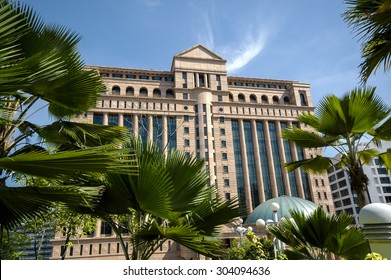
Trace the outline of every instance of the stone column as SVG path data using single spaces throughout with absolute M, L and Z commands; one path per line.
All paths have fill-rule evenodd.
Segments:
M 269 129 L 269 125 L 268 121 L 264 121 L 264 131 L 266 148 L 267 156 L 269 163 L 269 173 L 271 185 L 272 195 L 273 198 L 278 196 L 277 182 L 276 181 L 273 156 L 271 145 L 271 142 Z
M 281 134 L 281 125 L 279 121 L 277 121 L 276 124 L 277 141 L 280 157 L 282 163 L 285 163 L 286 161 L 283 142 L 284 141 Z M 281 166 L 282 170 L 283 181 L 284 185 L 285 195 L 290 196 L 291 196 L 291 193 L 289 179 L 287 169 L 283 166 Z
M 255 165 L 257 182 L 258 184 L 259 200 L 261 203 L 265 201 L 265 196 L 263 182 L 262 171 L 260 155 L 258 140 L 257 130 L 256 126 L 256 122 L 255 120 L 251 120 L 251 128 L 253 140 L 254 148 Z
M 248 165 L 248 161 L 246 151 L 246 145 L 244 133 L 243 120 L 239 118 L 238 122 L 239 136 L 241 145 L 242 166 L 243 170 L 244 186 L 245 196 L 246 202 L 246 206 L 249 213 L 253 211 L 250 185 L 249 174 Z

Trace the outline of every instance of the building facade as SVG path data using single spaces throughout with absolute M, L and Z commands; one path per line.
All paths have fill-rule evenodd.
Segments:
M 282 165 L 287 162 L 308 158 L 322 151 L 314 149 L 305 150 L 281 138 L 281 131 L 289 126 L 298 125 L 296 117 L 303 112 L 313 112 L 314 108 L 312 103 L 309 84 L 294 81 L 228 76 L 226 69 L 226 60 L 201 45 L 197 45 L 174 56 L 170 71 L 160 71 L 93 66 L 103 77 L 108 91 L 100 97 L 96 107 L 78 118 L 79 122 L 124 126 L 146 141 L 152 141 L 164 150 L 175 148 L 206 159 L 206 168 L 211 176 L 211 183 L 217 186 L 223 196 L 227 199 L 238 196 L 241 204 L 246 207 L 249 214 L 257 206 L 268 199 L 284 195 L 299 197 L 310 200 L 323 207 L 326 211 L 333 212 L 333 207 L 327 174 L 321 175 L 307 174 L 299 170 L 288 172 Z
M 358 216 L 360 209 L 358 206 L 358 199 L 356 193 L 352 192 L 350 185 L 349 177 L 346 171 L 340 168 L 333 167 L 330 168 L 328 173 L 334 206 L 337 213 L 344 212 L 355 216 L 355 223 L 359 225 Z M 391 205 L 391 178 L 390 174 L 385 167 L 381 165 L 378 158 L 373 158 L 369 165 L 363 165 L 364 174 L 368 177 L 369 181 L 366 193 L 367 203 L 387 203 Z M 386 150 L 391 148 L 391 142 L 382 142 L 381 148 L 376 147 L 372 144 L 369 148 L 377 149 L 381 152 L 385 152 Z M 363 143 L 358 148 L 366 148 L 367 144 Z M 338 154 L 336 158 L 341 157 Z

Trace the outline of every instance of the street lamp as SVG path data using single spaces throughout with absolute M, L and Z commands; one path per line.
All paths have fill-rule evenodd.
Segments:
M 248 227 L 244 227 L 243 224 L 243 219 L 239 218 L 238 223 L 239 221 L 239 225 L 235 228 L 232 228 L 232 231 L 239 235 L 240 240 L 239 241 L 240 246 L 242 243 L 242 238 L 244 237 L 246 233 L 254 231 L 252 230 L 254 229 L 250 226 Z
M 273 224 L 278 224 L 278 217 L 277 212 L 279 211 L 280 207 L 280 206 L 278 203 L 274 202 L 271 204 L 271 208 L 273 212 L 273 219 L 269 219 L 265 221 L 262 219 L 258 219 L 256 222 L 256 226 L 259 228 L 268 230 L 267 229 L 268 225 Z M 274 256 L 277 260 L 277 258 L 282 248 L 282 246 L 281 241 L 276 238 L 273 239 L 274 251 Z

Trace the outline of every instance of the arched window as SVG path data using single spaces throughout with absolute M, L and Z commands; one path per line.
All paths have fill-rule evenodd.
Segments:
M 268 97 L 266 95 L 262 95 L 261 99 L 262 101 L 262 103 L 270 103 L 268 101 Z
M 289 104 L 290 102 L 289 97 L 287 96 L 285 96 L 283 100 L 285 104 Z
M 140 96 L 146 96 L 144 97 L 148 96 L 148 92 L 147 88 L 144 87 L 140 88 L 139 95 Z
M 301 106 L 307 106 L 307 103 L 305 93 L 300 93 L 300 98 Z
M 112 94 L 119 95 L 120 93 L 120 87 L 118 86 L 113 86 L 112 89 Z
M 257 102 L 257 98 L 256 95 L 252 94 L 250 96 L 250 102 L 255 103 Z
M 160 89 L 156 88 L 153 90 L 153 97 L 161 97 L 161 93 Z
M 126 95 L 134 96 L 134 88 L 130 86 L 126 88 Z
M 238 101 L 241 102 L 245 102 L 245 96 L 243 94 L 239 94 L 238 97 Z
M 278 104 L 279 102 L 279 98 L 277 96 L 273 96 L 272 101 L 273 99 L 273 104 Z
M 174 93 L 172 89 L 167 89 L 166 92 L 166 97 L 169 98 L 174 98 L 174 96 L 175 98 Z
M 233 102 L 233 95 L 231 94 L 229 94 L 229 101 Z

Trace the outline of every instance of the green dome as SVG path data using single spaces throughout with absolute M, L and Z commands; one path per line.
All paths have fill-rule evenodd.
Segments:
M 245 222 L 245 224 L 255 224 L 257 219 L 262 219 L 265 221 L 269 219 L 273 219 L 273 215 L 272 208 L 271 204 L 275 202 L 279 204 L 280 208 L 277 212 L 278 218 L 279 220 L 283 217 L 287 218 L 287 219 L 291 218 L 290 211 L 293 210 L 303 212 L 306 216 L 311 214 L 314 210 L 318 208 L 319 206 L 312 202 L 298 197 L 281 196 L 279 197 L 270 199 L 264 202 L 257 206 L 249 216 Z

